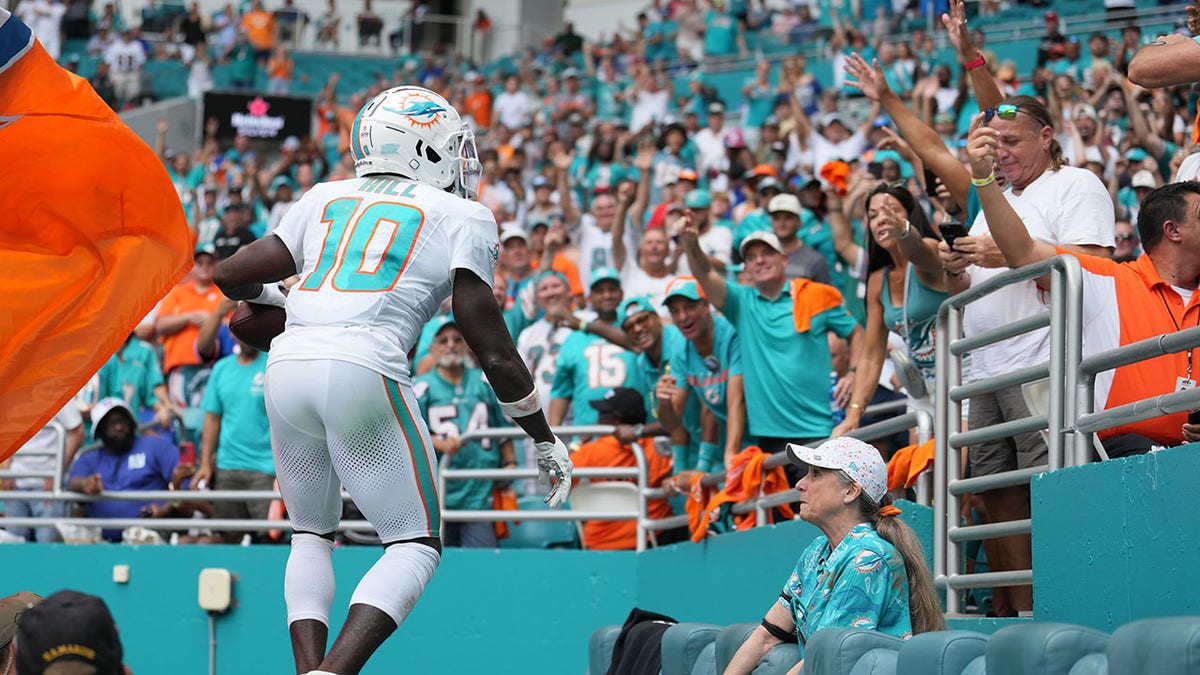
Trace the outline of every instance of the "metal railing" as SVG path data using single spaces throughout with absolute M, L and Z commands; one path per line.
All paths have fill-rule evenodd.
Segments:
M 974 526 L 961 526 L 956 497 L 972 492 L 1027 484 L 1041 470 L 1054 470 L 1063 466 L 1066 410 L 1074 410 L 1074 393 L 1082 347 L 1082 272 L 1078 261 L 1072 256 L 1061 256 L 1010 271 L 968 289 L 944 301 L 939 310 L 937 327 L 935 407 L 936 431 L 934 490 L 939 502 L 934 521 L 934 581 L 946 591 L 946 611 L 951 614 L 961 612 L 960 589 L 988 586 L 1031 585 L 1032 570 L 961 574 L 958 543 L 1031 533 L 1029 519 Z M 1009 286 L 1031 281 L 1048 274 L 1051 278 L 1049 310 L 969 337 L 962 337 L 962 313 L 967 306 Z M 1047 430 L 1048 465 L 964 479 L 960 475 L 959 449 L 971 444 L 1007 438 L 1017 433 Z M 963 399 L 1046 378 L 1064 386 L 1051 386 L 1048 409 L 1044 413 L 967 431 L 960 430 Z M 966 385 L 962 383 L 962 355 L 972 350 L 1049 326 L 1051 350 L 1049 362 L 978 380 Z

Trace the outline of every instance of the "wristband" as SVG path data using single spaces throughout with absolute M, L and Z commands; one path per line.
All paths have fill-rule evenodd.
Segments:
M 994 183 L 996 178 L 994 172 L 988 175 L 987 177 L 980 179 L 972 177 L 971 180 L 971 184 L 976 187 L 982 187 Z
M 498 402 L 503 412 L 512 418 L 525 417 L 541 411 L 539 399 L 538 391 L 536 385 L 529 394 L 520 400 L 513 402 Z
M 633 426 L 633 432 L 636 438 L 642 438 L 645 426 L 644 424 L 637 424 Z
M 256 297 L 248 300 L 248 302 L 279 307 L 285 307 L 286 297 L 282 292 L 277 283 L 270 283 L 268 284 L 263 284 L 261 293 Z
M 588 320 L 580 320 L 580 324 L 578 330 L 586 333 L 589 326 L 591 322 Z
M 986 60 L 982 52 L 978 52 L 976 58 L 972 60 L 961 64 L 966 70 L 970 71 L 978 69 L 986 64 Z

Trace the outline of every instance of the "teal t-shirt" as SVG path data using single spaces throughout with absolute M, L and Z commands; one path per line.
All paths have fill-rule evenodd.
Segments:
M 593 425 L 598 423 L 598 414 L 589 402 L 601 399 L 614 387 L 628 387 L 643 391 L 647 390 L 643 376 L 637 363 L 637 355 L 609 342 L 603 338 L 575 330 L 563 343 L 558 355 L 557 370 L 554 377 L 551 393 L 551 399 L 569 399 L 572 403 L 574 425 Z
M 773 112 L 777 98 L 775 89 L 769 85 L 758 84 L 757 78 L 751 78 L 746 85 L 752 88 L 746 98 L 746 112 L 744 126 L 755 128 L 759 128 Z
M 680 349 L 674 352 L 670 362 L 672 373 L 678 386 L 696 394 L 689 399 L 698 400 L 706 407 L 723 423 L 727 421 L 727 385 L 730 378 L 743 374 L 740 339 L 732 324 L 723 316 L 713 315 L 713 353 L 709 358 L 702 357 L 694 345 L 685 339 Z
M 849 336 L 857 324 L 843 304 L 811 315 L 808 330 L 800 332 L 796 329 L 790 283 L 786 284 L 778 297 L 771 301 L 752 287 L 726 282 L 727 297 L 723 312 L 737 330 L 741 342 L 746 400 L 755 402 L 748 406 L 749 431 L 756 436 L 795 438 L 826 438 L 833 428 L 829 402 L 829 373 L 833 370 L 827 335 L 831 331 L 844 338 Z
M 237 354 L 226 356 L 215 364 L 208 379 L 201 407 L 205 411 L 222 417 L 215 464 L 218 470 L 246 470 L 275 475 L 275 467 L 272 453 L 268 418 L 265 408 L 264 385 L 267 354 L 261 351 L 254 360 L 247 364 L 239 363 Z
M 98 371 L 99 387 L 98 398 L 117 397 L 126 402 L 136 413 L 153 407 L 157 400 L 153 390 L 164 383 L 159 360 L 155 351 L 149 344 L 132 336 Z
M 732 14 L 721 12 L 711 8 L 706 15 L 706 28 L 704 38 L 704 51 L 706 55 L 713 56 L 731 55 L 737 53 L 737 44 L 736 39 L 738 31 L 737 20 Z
M 509 426 L 498 404 L 494 392 L 479 369 L 465 368 L 462 383 L 455 384 L 444 378 L 436 369 L 414 379 L 413 391 L 422 415 L 427 423 L 432 436 L 458 436 L 475 430 Z M 457 469 L 491 469 L 500 467 L 499 441 L 493 438 L 465 442 L 449 462 L 439 454 L 439 466 Z M 448 508 L 478 510 L 491 508 L 492 480 L 471 480 L 467 481 L 450 481 L 446 483 L 445 500 Z

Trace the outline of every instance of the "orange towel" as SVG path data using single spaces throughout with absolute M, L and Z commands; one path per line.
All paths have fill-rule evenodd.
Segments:
M 0 212 L 6 216 L 0 233 L 0 287 L 4 290 L 6 310 L 0 329 L 0 458 L 5 460 L 72 398 L 123 342 L 138 323 L 192 266 L 190 234 L 180 200 L 160 158 L 106 106 L 85 80 L 59 67 L 17 18 L 0 11 L 0 171 Z
M 510 510 L 515 511 L 519 510 L 518 498 L 514 489 L 510 485 L 503 488 L 498 487 L 494 488 L 492 493 L 494 510 Z M 494 529 L 498 540 L 509 538 L 511 535 L 507 521 L 494 521 Z M 519 521 L 514 521 L 514 525 L 519 525 Z
M 910 487 L 916 482 L 918 476 L 933 465 L 935 457 L 935 442 L 933 438 L 923 444 L 906 446 L 897 451 L 890 460 L 887 467 L 888 481 L 888 489 L 893 490 Z
M 828 182 L 838 189 L 840 195 L 845 196 L 848 191 L 848 181 L 850 173 L 850 168 L 847 162 L 840 161 L 833 161 L 825 163 L 820 169 L 819 172 L 820 177 Z
M 764 494 L 771 494 L 791 488 L 782 467 L 773 468 L 764 476 L 762 465 L 769 455 L 755 445 L 743 450 L 733 458 L 733 463 L 726 475 L 725 487 L 709 500 L 700 521 L 694 524 L 689 520 L 692 541 L 697 542 L 708 536 L 709 523 L 720 517 L 721 506 L 757 497 L 760 485 Z M 757 523 L 755 511 L 735 517 L 736 530 L 752 529 Z M 792 518 L 794 514 L 789 504 L 776 507 L 785 518 Z
M 843 305 L 843 298 L 840 292 L 835 287 L 803 278 L 797 278 L 791 281 L 791 292 L 793 300 L 793 315 L 795 326 L 797 332 L 806 332 L 810 329 L 812 317 L 822 312 Z

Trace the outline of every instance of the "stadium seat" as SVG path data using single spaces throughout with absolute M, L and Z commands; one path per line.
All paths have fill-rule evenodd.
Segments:
M 622 628 L 618 623 L 597 629 L 590 635 L 588 647 L 588 675 L 604 675 L 608 671 L 612 655 L 613 647 Z
M 724 671 L 740 646 L 759 624 L 748 622 L 727 626 L 718 633 L 715 643 L 715 672 L 720 673 Z M 800 659 L 799 647 L 795 644 L 783 644 L 773 648 L 764 656 L 759 665 L 753 672 L 756 675 L 785 675 Z
M 823 675 L 895 675 L 901 645 L 905 644 L 902 639 L 875 631 L 849 628 L 826 628 L 817 631 L 808 640 L 805 647 L 805 670 Z
M 499 547 L 505 549 L 532 548 L 537 549 L 560 548 L 578 548 L 576 525 L 570 521 L 542 521 L 524 520 L 517 524 L 510 521 L 509 526 L 510 537 L 500 540 Z M 514 512 L 514 518 L 519 518 L 520 511 L 548 510 L 541 497 L 530 496 L 518 498 L 519 511 Z
M 986 675 L 986 655 L 975 658 L 963 668 L 960 675 Z
M 903 644 L 900 650 L 897 662 L 897 672 L 902 674 L 917 673 L 924 675 L 959 675 L 970 662 L 985 654 L 989 635 L 970 631 L 949 630 L 923 633 L 914 636 Z
M 640 495 L 638 485 L 623 481 L 605 481 L 603 482 L 580 482 L 572 490 L 569 503 L 571 509 L 575 510 L 600 513 L 627 513 L 636 514 L 639 506 Z M 575 521 L 582 541 L 584 521 Z M 648 533 L 651 544 L 657 545 L 653 531 Z M 635 514 L 629 520 L 636 520 Z
M 1188 616 L 1138 620 L 1120 627 L 1113 634 L 1108 644 L 1107 665 L 1111 672 L 1123 675 L 1146 675 L 1164 673 L 1175 675 L 1200 675 L 1200 616 Z
M 1006 627 L 998 631 L 989 639 L 986 652 L 986 672 L 992 675 L 1067 675 L 1075 664 L 1087 655 L 1105 652 L 1110 638 L 1106 633 L 1078 625 L 1048 622 L 1034 622 Z
M 701 651 L 697 657 L 692 670 L 689 675 L 717 675 L 716 666 L 716 657 L 715 655 L 716 645 L 715 641 L 707 644 Z
M 672 626 L 663 634 L 661 646 L 662 660 L 662 675 L 691 675 L 703 651 L 714 642 L 722 626 L 704 623 L 684 622 Z
M 1096 654 L 1089 654 L 1078 661 L 1071 668 L 1068 675 L 1108 675 L 1108 660 L 1106 654 L 1094 653 Z

